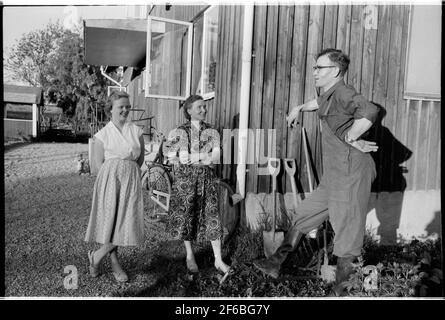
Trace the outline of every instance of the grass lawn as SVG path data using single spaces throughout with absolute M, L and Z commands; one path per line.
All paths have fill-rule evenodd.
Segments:
M 78 143 L 28 143 L 5 150 L 5 276 L 6 296 L 13 297 L 21 296 L 110 297 L 270 297 L 278 296 L 293 297 L 322 297 L 329 293 L 331 286 L 320 280 L 308 278 L 308 273 L 299 269 L 301 262 L 293 254 L 284 264 L 282 277 L 276 280 L 264 276 L 253 268 L 251 261 L 262 255 L 261 237 L 257 234 L 240 232 L 234 240 L 234 249 L 227 258 L 232 263 L 234 272 L 221 286 L 219 282 L 220 276 L 213 267 L 212 253 L 209 244 L 195 246 L 200 273 L 193 275 L 188 273 L 185 266 L 185 251 L 182 242 L 168 240 L 163 222 L 146 219 L 146 239 L 143 246 L 136 248 L 124 248 L 119 253 L 123 266 L 128 271 L 130 282 L 123 284 L 117 284 L 110 272 L 110 267 L 107 261 L 101 267 L 102 275 L 94 279 L 88 276 L 87 250 L 99 247 L 83 241 L 89 217 L 94 177 L 77 174 L 74 160 L 77 153 L 87 154 L 89 145 Z M 369 240 L 365 243 L 364 254 L 365 265 L 376 265 L 379 277 L 378 290 L 366 290 L 363 284 L 366 277 L 361 266 L 357 265 L 357 274 L 350 282 L 350 294 L 357 296 L 440 296 L 442 280 L 440 240 L 435 242 L 414 242 L 407 246 L 382 247 Z M 77 272 L 77 289 L 67 289 L 65 285 L 73 272 Z

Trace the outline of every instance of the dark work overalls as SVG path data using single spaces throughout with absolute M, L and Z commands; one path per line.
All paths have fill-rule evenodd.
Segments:
M 297 208 L 295 214 L 292 218 L 293 222 L 292 229 L 296 229 L 303 233 L 307 233 L 316 228 L 328 218 L 335 233 L 333 254 L 339 257 L 360 256 L 364 236 L 368 202 L 370 197 L 371 185 L 376 175 L 375 164 L 370 154 L 364 153 L 349 145 L 333 133 L 326 120 L 332 101 L 332 96 L 324 113 L 320 114 L 322 108 L 318 111 L 322 124 L 322 140 L 323 174 L 319 185 Z

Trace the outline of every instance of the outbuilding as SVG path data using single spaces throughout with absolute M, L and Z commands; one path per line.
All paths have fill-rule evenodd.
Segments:
M 42 88 L 36 87 L 12 85 L 4 84 L 4 139 L 25 139 L 36 138 L 39 133 L 39 112 L 44 102 Z

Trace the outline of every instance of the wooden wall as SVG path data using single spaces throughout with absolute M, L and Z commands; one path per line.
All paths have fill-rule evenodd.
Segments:
M 371 101 L 386 109 L 386 115 L 380 125 L 376 125 L 369 135 L 381 145 L 380 151 L 373 155 L 377 165 L 378 177 L 373 186 L 373 191 L 392 191 L 440 189 L 440 102 L 407 100 L 403 98 L 405 63 L 408 33 L 409 5 L 388 5 L 378 6 L 377 29 L 365 28 L 364 5 L 313 5 L 309 6 L 256 6 L 254 28 L 250 117 L 250 128 L 276 129 L 277 139 L 277 157 L 282 158 L 296 158 L 298 167 L 298 176 L 302 189 L 308 192 L 308 186 L 305 161 L 301 140 L 301 128 L 288 129 L 284 118 L 292 107 L 316 97 L 312 73 L 314 57 L 322 48 L 335 47 L 344 51 L 350 56 L 351 62 L 346 81 Z M 312 159 L 320 177 L 321 167 L 319 122 L 315 113 L 304 113 L 302 124 L 306 128 Z M 248 177 L 248 192 L 270 192 L 270 179 L 266 176 L 256 176 L 257 166 L 250 165 Z M 281 191 L 292 191 L 286 185 L 286 176 L 282 174 L 280 181 Z M 229 94 L 223 90 L 216 99 L 228 99 Z
M 377 5 L 378 14 L 377 28 L 365 28 L 364 5 L 260 6 L 254 8 L 254 27 L 249 126 L 253 129 L 276 129 L 277 157 L 282 158 L 293 158 L 297 160 L 299 191 L 308 191 L 308 180 L 302 144 L 301 126 L 294 130 L 286 127 L 285 117 L 291 108 L 316 97 L 312 71 L 315 56 L 321 49 L 333 47 L 343 50 L 351 57 L 351 64 L 345 79 L 367 98 L 385 109 L 387 115 L 370 133 L 370 139 L 376 140 L 380 147 L 379 152 L 373 155 L 377 165 L 378 177 L 373 186 L 373 192 L 440 189 L 440 101 L 405 100 L 403 96 L 409 17 L 409 5 Z M 239 113 L 243 7 L 238 5 L 219 6 L 219 35 L 215 98 L 208 101 L 209 111 L 207 119 L 219 129 L 237 127 L 237 117 Z M 155 116 L 153 126 L 166 133 L 184 120 L 178 101 L 144 98 L 139 76 L 131 82 L 128 88 L 135 100 L 135 105 L 144 106 L 147 115 Z M 311 157 L 319 177 L 321 174 L 321 159 L 319 121 L 314 113 L 304 113 L 302 123 L 307 132 Z M 164 6 L 155 6 L 151 15 L 190 21 L 206 6 L 172 6 L 168 12 Z M 257 165 L 248 165 L 247 190 L 251 192 L 270 192 L 271 186 L 269 176 L 257 176 L 258 169 Z M 280 192 L 290 192 L 285 174 L 279 177 Z M 224 169 L 224 176 L 234 178 L 234 166 Z M 199 47 L 199 35 L 193 47 Z M 194 63 L 194 73 L 201 66 Z

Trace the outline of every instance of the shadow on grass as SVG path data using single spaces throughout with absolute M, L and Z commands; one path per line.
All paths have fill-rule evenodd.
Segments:
M 31 143 L 32 142 L 26 141 L 16 141 L 18 142 L 13 142 L 6 145 L 4 145 L 4 151 L 5 153 L 19 148 L 27 145 Z

